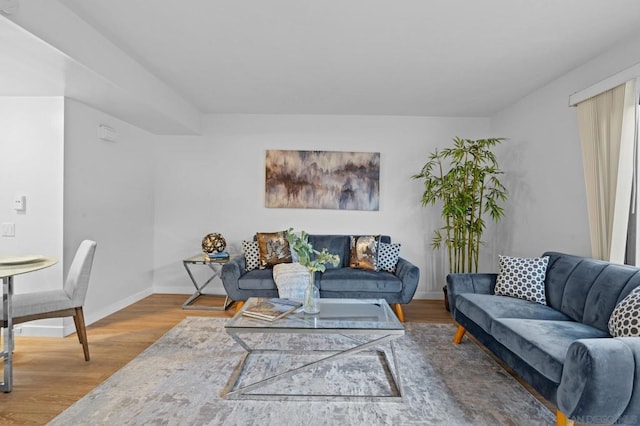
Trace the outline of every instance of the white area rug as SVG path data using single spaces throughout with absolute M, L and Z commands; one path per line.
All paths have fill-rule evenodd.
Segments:
M 405 396 L 401 402 L 325 401 L 283 401 L 225 400 L 220 395 L 244 352 L 242 348 L 224 332 L 224 319 L 188 317 L 136 358 L 52 421 L 50 425 L 256 425 L 264 426 L 307 425 L 554 425 L 555 416 L 472 342 L 466 339 L 459 346 L 451 343 L 456 327 L 448 324 L 406 324 L 406 335 L 395 341 Z M 274 386 L 280 390 L 297 392 L 297 386 L 315 386 L 319 383 L 329 383 L 341 392 L 385 392 L 386 381 L 377 368 L 374 357 L 359 357 L 325 365 L 313 372 Z M 340 337 L 324 337 L 324 342 L 295 335 L 282 334 L 267 338 L 263 335 L 255 335 L 264 344 L 298 349 L 312 345 L 339 344 Z M 255 376 L 282 368 L 280 358 L 257 361 L 246 373 Z

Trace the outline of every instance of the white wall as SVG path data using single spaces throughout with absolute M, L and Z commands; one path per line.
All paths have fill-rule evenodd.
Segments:
M 463 118 L 389 117 L 371 116 L 211 115 L 204 119 L 204 136 L 160 137 L 157 145 L 155 201 L 154 292 L 167 293 L 191 293 L 194 289 L 181 263 L 182 259 L 200 252 L 201 238 L 209 232 L 220 232 L 227 240 L 230 252 L 241 252 L 241 240 L 250 238 L 258 231 L 277 231 L 292 227 L 312 233 L 378 233 L 391 235 L 393 240 L 402 243 L 401 255 L 418 265 L 421 270 L 421 279 L 416 298 L 442 298 L 441 288 L 444 281 L 441 253 L 434 254 L 430 246 L 432 229 L 440 225 L 438 209 L 421 207 L 422 182 L 410 179 L 411 174 L 419 172 L 433 148 L 448 146 L 455 135 L 472 138 L 488 136 L 489 119 Z M 269 209 L 264 207 L 264 163 L 266 149 L 321 150 L 381 152 L 380 197 L 380 210 L 376 212 L 305 209 Z M 222 292 L 222 284 L 217 279 L 207 290 Z
M 63 190 L 63 136 L 64 102 L 62 97 L 0 97 L 0 223 L 15 223 L 15 237 L 0 237 L 0 255 L 43 254 L 61 259 L 63 254 L 62 234 L 63 212 L 62 194 Z M 57 288 L 61 282 L 63 273 L 62 263 L 46 269 L 14 278 L 16 293 Z M 26 210 L 22 212 L 13 211 L 13 200 L 16 195 L 26 195 Z
M 63 204 L 64 100 L 60 97 L 0 97 L 0 223 L 13 223 L 15 227 L 15 237 L 0 237 L 0 255 L 41 254 L 56 257 L 60 262 L 52 267 L 39 271 L 14 277 L 15 294 L 19 293 L 60 288 L 63 277 Z M 35 322 L 45 335 L 59 335 L 62 322 L 59 318 Z M 16 195 L 24 195 L 26 199 L 26 210 L 22 212 L 13 211 L 13 200 Z M 20 333 L 27 324 L 15 326 Z
M 98 242 L 86 303 L 84 309 L 86 319 L 89 324 L 126 306 L 150 294 L 152 286 L 153 264 L 152 260 L 154 239 L 153 232 L 154 205 L 153 198 L 153 162 L 152 147 L 153 135 L 74 100 L 65 99 L 64 239 L 66 271 L 80 242 L 84 239 L 92 239 Z M 108 142 L 97 139 L 98 124 L 105 124 L 115 129 L 119 135 L 118 142 Z M 74 331 L 71 321 L 66 328 Z
M 491 118 L 491 132 L 512 139 L 500 149 L 505 178 L 511 194 L 505 218 L 496 234 L 501 241 L 501 248 L 504 253 L 525 256 L 537 256 L 548 250 L 560 251 L 587 256 L 591 255 L 581 150 L 577 122 L 576 109 L 568 106 L 570 95 L 640 62 L 640 37 L 635 37 L 545 86 Z

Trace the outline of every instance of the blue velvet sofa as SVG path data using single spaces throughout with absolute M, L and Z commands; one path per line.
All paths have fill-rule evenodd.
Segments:
M 450 274 L 447 278 L 448 296 L 452 314 L 459 326 L 453 343 L 460 343 L 466 330 L 557 408 L 557 424 L 589 423 L 602 424 L 619 423 L 640 424 L 640 338 L 632 337 L 612 338 L 608 331 L 608 320 L 617 303 L 640 284 L 640 269 L 562 253 L 548 252 L 543 255 L 549 257 L 545 280 L 546 305 L 511 297 L 494 295 L 497 274 Z
M 340 256 L 340 262 L 336 268 L 328 263 L 325 273 L 316 272 L 315 285 L 320 289 L 320 298 L 370 298 L 385 299 L 394 309 L 399 319 L 403 322 L 404 316 L 401 304 L 409 303 L 415 294 L 419 279 L 419 268 L 402 257 L 398 259 L 395 273 L 349 268 L 350 250 L 350 235 L 313 235 L 309 234 L 309 241 L 316 250 L 321 251 L 326 247 L 329 252 Z M 246 272 L 246 258 L 242 255 L 233 258 L 222 267 L 221 276 L 224 287 L 230 299 L 239 302 L 244 302 L 250 297 L 278 297 L 278 291 L 273 278 L 272 269 L 256 269 Z M 390 236 L 380 236 L 380 242 L 391 243 Z

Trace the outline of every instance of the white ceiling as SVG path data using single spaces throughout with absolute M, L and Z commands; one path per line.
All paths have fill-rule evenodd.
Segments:
M 59 0 L 204 113 L 366 114 L 447 116 L 489 116 L 541 86 L 603 52 L 612 45 L 640 31 L 640 1 L 633 0 L 220 0 Z

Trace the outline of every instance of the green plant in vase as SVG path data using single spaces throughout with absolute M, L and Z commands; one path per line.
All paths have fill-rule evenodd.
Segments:
M 291 250 L 295 252 L 298 258 L 298 262 L 309 270 L 309 284 L 305 291 L 303 306 L 305 313 L 314 314 L 319 312 L 318 300 L 319 298 L 319 291 L 314 284 L 314 276 L 316 271 L 324 272 L 328 263 L 337 266 L 340 261 L 339 255 L 330 253 L 326 247 L 320 251 L 316 250 L 308 240 L 308 235 L 304 230 L 299 233 L 294 232 L 294 228 L 289 228 L 284 234 L 289 244 Z

